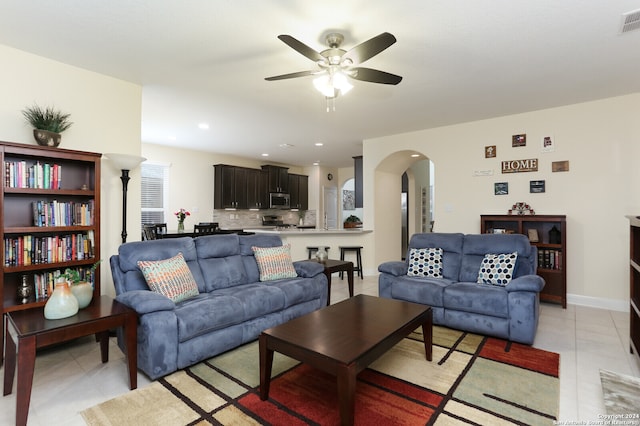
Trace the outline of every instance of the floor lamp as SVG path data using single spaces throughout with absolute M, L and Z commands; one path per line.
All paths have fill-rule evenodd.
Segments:
M 127 191 L 128 183 L 130 179 L 129 172 L 137 168 L 140 163 L 146 160 L 146 158 L 133 155 L 109 153 L 111 154 L 104 154 L 111 162 L 114 167 L 122 171 L 120 178 L 122 182 L 123 197 L 122 208 L 122 230 L 121 235 L 123 244 L 126 243 L 127 235 Z

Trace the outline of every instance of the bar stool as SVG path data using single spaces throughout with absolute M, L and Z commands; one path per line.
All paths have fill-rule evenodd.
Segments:
M 355 252 L 356 256 L 356 262 L 354 266 L 354 270 L 361 279 L 363 279 L 363 272 L 362 265 L 361 252 L 362 246 L 339 246 L 340 252 L 340 260 L 345 260 L 345 252 Z M 340 278 L 342 279 L 344 274 L 340 271 Z
M 324 247 L 324 248 L 328 256 L 328 254 L 330 247 L 331 246 L 307 246 L 308 254 L 308 259 L 311 259 L 313 254 L 314 253 L 318 251 L 319 247 Z

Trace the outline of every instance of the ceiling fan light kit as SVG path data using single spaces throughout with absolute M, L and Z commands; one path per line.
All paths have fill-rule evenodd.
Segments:
M 329 49 L 318 52 L 289 35 L 281 35 L 277 37 L 293 49 L 315 62 L 319 69 L 286 74 L 265 78 L 266 81 L 271 81 L 308 76 L 315 76 L 313 83 L 315 88 L 324 95 L 328 102 L 340 95 L 344 95 L 354 87 L 349 83 L 349 78 L 361 81 L 383 84 L 397 85 L 402 80 L 401 76 L 373 69 L 355 66 L 362 63 L 386 49 L 397 41 L 392 34 L 385 32 L 362 43 L 348 51 L 339 48 L 344 39 L 341 33 L 329 33 L 326 38 Z

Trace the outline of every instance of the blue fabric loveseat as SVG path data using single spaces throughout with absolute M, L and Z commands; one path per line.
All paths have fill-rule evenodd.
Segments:
M 327 301 L 327 279 L 323 272 L 323 266 L 314 262 L 293 262 L 297 277 L 261 282 L 259 268 L 251 247 L 272 247 L 283 246 L 279 236 L 225 234 L 193 238 L 189 237 L 127 243 L 120 246 L 118 254 L 109 258 L 116 292 L 116 299 L 135 310 L 139 317 L 138 336 L 138 368 L 154 379 L 194 364 L 257 338 L 263 330 L 324 307 Z M 150 290 L 137 262 L 168 259 L 181 253 L 198 287 L 197 295 L 182 301 L 176 302 L 162 294 Z
M 537 248 L 531 245 L 526 236 L 517 234 L 500 234 L 466 235 L 458 233 L 426 233 L 412 235 L 406 261 L 387 262 L 379 265 L 379 296 L 425 304 L 432 307 L 434 323 L 457 329 L 498 337 L 526 344 L 533 344 L 539 317 L 539 293 L 545 285 L 543 278 L 535 274 L 537 265 Z M 505 285 L 478 283 L 478 274 L 486 254 L 507 254 L 517 252 L 517 258 L 510 282 Z M 411 249 L 441 249 L 441 278 L 408 275 Z

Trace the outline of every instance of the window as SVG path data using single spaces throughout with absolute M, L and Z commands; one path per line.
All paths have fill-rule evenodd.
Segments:
M 163 164 L 144 162 L 141 166 L 141 216 L 142 224 L 157 223 L 166 223 L 165 218 L 165 211 L 167 210 L 169 165 Z

